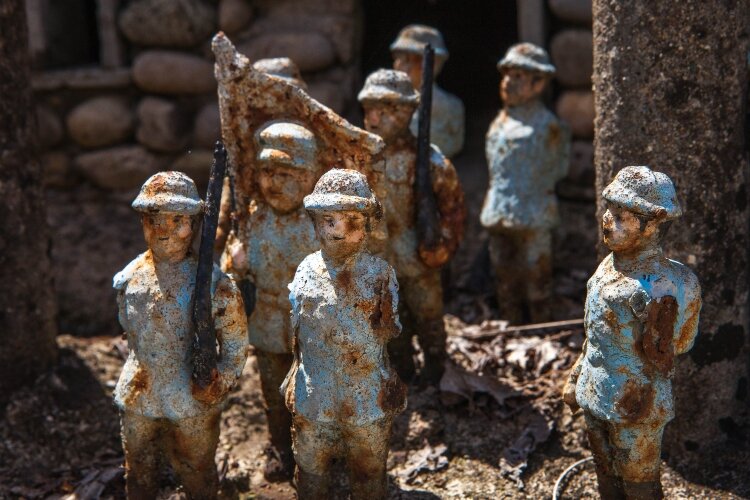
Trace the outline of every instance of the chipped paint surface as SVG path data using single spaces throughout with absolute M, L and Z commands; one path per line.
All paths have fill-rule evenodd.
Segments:
M 208 404 L 197 400 L 193 394 L 190 355 L 193 339 L 193 330 L 190 311 L 197 262 L 193 256 L 176 263 L 155 262 L 150 250 L 139 256 L 115 277 L 115 287 L 119 293 L 120 322 L 127 336 L 130 352 L 114 392 L 115 402 L 119 408 L 151 418 L 164 418 L 172 420 L 194 417 L 209 410 L 213 404 L 221 404 L 224 396 L 240 376 L 247 355 L 246 322 L 239 293 L 228 277 L 215 268 L 212 287 L 214 320 L 218 343 L 221 347 L 219 370 L 218 391 Z
M 497 226 L 510 229 L 549 228 L 556 226 L 559 218 L 554 185 L 567 174 L 570 143 L 570 134 L 567 126 L 560 122 L 537 98 L 528 103 L 520 106 L 504 108 L 491 124 L 486 137 L 486 155 L 489 168 L 490 183 L 480 217 L 482 225 L 490 229 Z
M 222 132 L 222 138 L 227 147 L 230 161 L 229 170 L 235 181 L 236 203 L 237 207 L 248 207 L 251 200 L 255 199 L 258 187 L 256 161 L 259 146 L 254 137 L 257 130 L 271 120 L 285 120 L 295 122 L 314 132 L 318 145 L 316 163 L 325 169 L 342 168 L 357 170 L 365 174 L 376 195 L 382 198 L 384 194 L 382 183 L 384 168 L 382 153 L 384 144 L 381 138 L 354 126 L 328 108 L 312 98 L 303 90 L 280 78 L 268 75 L 254 69 L 247 58 L 238 52 L 227 37 L 222 32 L 213 38 L 212 49 L 216 58 L 215 75 L 217 80 Z M 370 244 L 373 251 L 381 250 L 387 237 L 384 225 L 374 227 Z M 244 210 L 240 210 L 235 214 L 240 223 L 246 216 Z
M 607 475 L 622 479 L 621 488 L 627 498 L 630 490 L 648 489 L 649 494 L 642 498 L 660 498 L 659 471 L 663 427 L 675 416 L 671 380 L 675 357 L 691 348 L 697 335 L 701 296 L 698 280 L 689 268 L 664 256 L 659 242 L 670 221 L 681 213 L 671 180 L 665 175 L 643 167 L 626 167 L 603 192 L 609 206 L 602 219 L 604 242 L 613 252 L 604 259 L 588 283 L 584 323 L 586 339 L 582 353 L 570 375 L 563 398 L 573 407 L 578 406 L 584 410 L 600 479 L 600 491 L 614 487 Z
M 377 257 L 363 253 L 341 266 L 336 265 L 319 251 L 307 257 L 300 265 L 291 286 L 292 317 L 298 350 L 298 361 L 293 370 L 286 396 L 291 411 L 315 422 L 344 422 L 357 425 L 365 425 L 400 412 L 406 407 L 406 388 L 388 365 L 386 347 L 388 340 L 400 333 L 401 327 L 398 321 L 398 287 L 395 274 L 385 261 Z
M 406 408 L 406 387 L 388 361 L 387 344 L 402 331 L 398 315 L 398 285 L 394 271 L 385 260 L 370 254 L 366 249 L 372 221 L 381 218 L 382 210 L 362 174 L 352 170 L 335 169 L 324 174 L 304 201 L 305 208 L 312 214 L 321 249 L 307 256 L 299 266 L 290 286 L 291 319 L 294 336 L 294 363 L 281 388 L 288 408 L 293 415 L 293 449 L 297 467 L 297 490 L 300 498 L 331 498 L 328 491 L 331 461 L 335 458 L 345 458 L 349 471 L 353 498 L 384 498 L 387 490 L 386 463 L 392 418 Z
M 231 235 L 223 256 L 223 268 L 242 278 L 246 277 L 256 285 L 256 304 L 254 312 L 248 319 L 248 328 L 250 343 L 261 350 L 274 353 L 292 353 L 288 285 L 292 280 L 300 262 L 319 247 L 311 220 L 302 206 L 289 213 L 280 214 L 265 203 L 252 201 L 244 221 L 240 227 L 238 236 Z M 241 252 L 245 263 L 238 267 L 232 256 Z

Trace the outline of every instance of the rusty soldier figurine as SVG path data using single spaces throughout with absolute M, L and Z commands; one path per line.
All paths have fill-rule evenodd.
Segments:
M 409 130 L 409 124 L 420 98 L 405 73 L 393 70 L 378 70 L 369 76 L 358 97 L 364 109 L 365 130 L 381 136 L 386 143 L 385 157 L 386 161 L 385 179 L 387 194 L 384 204 L 389 241 L 388 261 L 395 267 L 401 287 L 403 306 L 404 333 L 388 349 L 402 380 L 411 380 L 415 371 L 411 338 L 416 333 L 424 353 L 425 365 L 421 375 L 426 383 L 438 382 L 442 373 L 445 356 L 445 331 L 443 321 L 443 302 L 440 269 L 453 255 L 462 237 L 465 212 L 463 192 L 453 165 L 436 148 L 432 148 L 430 177 L 439 215 L 440 244 L 432 252 L 425 249 L 417 237 L 415 208 L 416 140 Z
M 420 89 L 422 84 L 422 63 L 424 47 L 429 43 L 435 50 L 434 78 L 437 77 L 449 56 L 442 34 L 435 28 L 417 24 L 404 27 L 390 47 L 393 59 L 393 69 L 407 73 L 415 89 Z M 438 85 L 433 84 L 433 95 L 430 142 L 437 146 L 446 157 L 451 158 L 458 154 L 463 148 L 464 141 L 465 115 L 464 105 L 458 97 L 443 90 Z M 418 119 L 416 111 L 412 117 L 410 128 L 413 135 L 417 138 L 418 128 Z
M 257 160 L 259 197 L 251 202 L 245 222 L 238 235 L 231 233 L 223 257 L 223 269 L 241 279 L 249 279 L 256 288 L 256 301 L 254 310 L 248 318 L 249 338 L 255 349 L 265 403 L 271 443 L 266 451 L 268 458 L 264 472 L 267 479 L 274 480 L 289 478 L 294 470 L 290 433 L 291 417 L 278 390 L 293 362 L 289 308 L 288 287 L 300 262 L 319 247 L 312 223 L 303 206 L 304 196 L 311 193 L 320 174 L 320 169 L 316 161 L 316 141 L 313 133 L 298 124 L 287 122 L 273 122 L 259 131 L 257 138 L 259 149 Z
M 311 195 L 305 197 L 304 205 L 313 219 L 321 250 L 307 256 L 298 267 L 293 282 L 289 285 L 295 348 L 295 362 L 282 387 L 287 405 L 293 416 L 294 455 L 297 465 L 297 490 L 300 499 L 329 499 L 329 468 L 334 457 L 345 457 L 348 466 L 353 499 L 385 499 L 387 491 L 386 461 L 393 417 L 406 407 L 406 387 L 389 364 L 386 344 L 401 331 L 398 315 L 398 286 L 393 269 L 383 260 L 366 252 L 367 239 L 372 226 L 381 215 L 381 208 L 363 175 L 353 170 L 332 169 L 322 176 Z
M 122 436 L 126 462 L 127 495 L 131 499 L 154 499 L 158 491 L 159 455 L 164 452 L 181 481 L 189 497 L 198 499 L 215 498 L 219 485 L 214 459 L 219 436 L 220 414 L 226 395 L 239 378 L 247 356 L 246 321 L 239 292 L 232 281 L 215 267 L 212 278 L 212 304 L 214 327 L 220 350 L 218 361 L 218 375 L 207 388 L 201 389 L 191 379 L 193 368 L 191 358 L 194 327 L 191 317 L 191 306 L 195 284 L 197 261 L 191 250 L 194 234 L 203 205 L 193 181 L 181 172 L 160 172 L 147 180 L 131 206 L 142 214 L 143 232 L 149 250 L 136 258 L 114 277 L 113 284 L 118 293 L 119 319 L 127 337 L 130 352 L 115 389 L 114 399 L 121 412 Z
M 664 256 L 659 242 L 673 220 L 682 215 L 673 184 L 666 175 L 643 166 L 630 166 L 621 170 L 602 194 L 608 205 L 602 220 L 603 242 L 612 250 L 588 282 L 585 315 L 586 340 L 582 354 L 572 370 L 563 395 L 565 402 L 574 410 L 580 406 L 584 411 L 590 445 L 594 455 L 600 493 L 603 499 L 658 499 L 663 497 L 660 481 L 661 441 L 664 427 L 674 416 L 671 382 L 674 358 L 692 348 L 697 332 L 702 297 L 697 277 L 685 266 Z
M 486 155 L 489 168 L 490 184 L 480 216 L 481 223 L 490 232 L 490 254 L 496 281 L 497 300 L 504 318 L 516 324 L 525 320 L 542 321 L 548 319 L 548 301 L 552 286 L 552 230 L 559 221 L 554 185 L 567 174 L 570 139 L 569 130 L 541 102 L 540 97 L 555 71 L 545 50 L 530 43 L 521 43 L 511 47 L 497 66 L 501 73 L 500 94 L 504 104 L 502 109 L 489 128 L 486 138 Z

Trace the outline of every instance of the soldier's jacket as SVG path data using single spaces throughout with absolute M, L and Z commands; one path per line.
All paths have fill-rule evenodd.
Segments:
M 385 153 L 386 160 L 385 181 L 387 188 L 387 195 L 384 201 L 384 209 L 389 239 L 388 260 L 395 268 L 400 276 L 419 277 L 432 270 L 420 259 L 418 251 L 418 239 L 415 224 L 415 211 L 416 143 L 412 137 L 387 146 Z M 444 244 L 451 254 L 455 251 L 463 235 L 463 224 L 465 217 L 464 195 L 454 167 L 446 157 L 433 147 L 431 153 L 431 176 L 433 189 L 440 218 L 440 231 Z
M 585 316 L 586 343 L 578 365 L 575 369 L 579 371 L 576 387 L 576 400 L 580 407 L 600 419 L 615 423 L 667 422 L 674 417 L 673 401 L 670 377 L 672 356 L 684 353 L 692 347 L 697 333 L 699 313 L 701 307 L 700 288 L 697 278 L 690 269 L 678 262 L 664 258 L 659 250 L 656 255 L 644 256 L 644 262 L 635 271 L 624 273 L 614 268 L 612 253 L 604 259 L 588 283 Z M 656 326 L 666 331 L 666 357 L 662 359 L 650 358 L 646 335 L 650 309 L 664 306 L 676 299 L 676 313 L 671 321 Z
M 147 251 L 136 258 L 114 277 L 113 285 L 118 292 L 119 320 L 127 336 L 130 351 L 114 392 L 115 403 L 121 409 L 151 418 L 163 418 L 175 420 L 199 416 L 212 408 L 193 398 L 191 350 L 194 334 L 191 312 L 197 262 L 196 257 L 189 257 L 178 263 L 154 263 L 151 252 Z M 235 384 L 243 369 L 247 355 L 246 320 L 239 291 L 229 277 L 214 266 L 211 291 L 214 326 L 220 349 L 218 364 L 222 394 Z
M 436 85 L 433 86 L 430 127 L 430 142 L 439 148 L 442 153 L 448 158 L 452 158 L 463 149 L 465 132 L 465 112 L 463 103 L 459 98 L 447 92 Z M 418 134 L 418 109 L 411 118 L 410 129 L 415 138 Z
M 537 100 L 529 105 L 504 109 L 493 121 L 486 135 L 486 156 L 489 167 L 489 186 L 480 217 L 481 222 L 485 227 L 492 228 L 498 226 L 511 229 L 550 228 L 557 224 L 559 218 L 554 184 L 567 174 L 570 143 L 570 133 L 568 127 L 562 123 Z
M 287 214 L 277 214 L 268 204 L 252 202 L 249 209 L 245 225 L 240 232 L 247 254 L 248 271 L 246 276 L 238 276 L 238 278 L 248 278 L 256 286 L 256 304 L 253 313 L 248 319 L 249 340 L 252 345 L 267 352 L 278 353 L 292 353 L 291 332 L 289 314 L 288 284 L 292 281 L 298 265 L 305 257 L 319 248 L 312 221 L 303 207 Z M 232 243 L 230 242 L 225 253 L 222 264 L 225 271 L 231 272 L 227 265 L 226 257 Z
M 292 326 L 295 333 L 295 362 L 282 387 L 289 410 L 315 422 L 337 422 L 355 425 L 365 425 L 403 411 L 406 404 L 406 388 L 388 362 L 386 346 L 389 340 L 400 333 L 401 327 L 398 317 L 398 286 L 394 271 L 384 260 L 363 252 L 338 269 L 328 263 L 319 251 L 310 255 L 300 264 L 293 281 L 289 286 L 290 292 Z

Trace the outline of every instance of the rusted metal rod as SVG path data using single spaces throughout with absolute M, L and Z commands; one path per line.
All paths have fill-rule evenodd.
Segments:
M 419 106 L 418 111 L 418 128 L 415 191 L 417 203 L 416 208 L 416 228 L 419 241 L 426 250 L 434 250 L 440 242 L 438 211 L 431 179 L 431 164 L 430 123 L 431 119 L 434 55 L 434 49 L 428 42 L 424 49 L 422 68 L 422 80 Z
M 214 155 L 205 201 L 203 222 L 198 257 L 192 315 L 195 328 L 195 346 L 193 360 L 193 376 L 198 386 L 205 389 L 211 382 L 217 366 L 216 337 L 213 324 L 212 310 L 211 289 L 213 270 L 213 249 L 218 223 L 219 208 L 224 177 L 226 170 L 227 154 L 222 141 L 217 141 L 215 146 Z

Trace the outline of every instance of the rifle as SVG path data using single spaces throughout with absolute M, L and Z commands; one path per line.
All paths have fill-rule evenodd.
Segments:
M 246 278 L 237 280 L 238 287 L 242 297 L 245 314 L 249 317 L 254 311 L 256 299 L 256 289 L 255 284 Z M 232 233 L 239 238 L 237 214 L 237 208 L 235 190 L 235 181 L 231 170 L 228 174 L 230 191 L 230 217 Z
M 213 323 L 211 290 L 213 270 L 213 249 L 218 223 L 219 207 L 224 176 L 226 170 L 227 154 L 222 141 L 217 141 L 215 146 L 213 163 L 211 168 L 204 208 L 204 215 L 198 257 L 192 315 L 195 331 L 193 359 L 193 376 L 198 386 L 204 389 L 210 385 L 217 368 L 216 336 Z
M 416 203 L 416 226 L 418 238 L 421 246 L 428 251 L 435 250 L 440 242 L 439 223 L 437 207 L 431 179 L 431 157 L 430 130 L 432 99 L 434 58 L 434 50 L 431 44 L 426 44 L 423 54 L 421 92 L 418 113 L 418 128 L 415 189 Z

